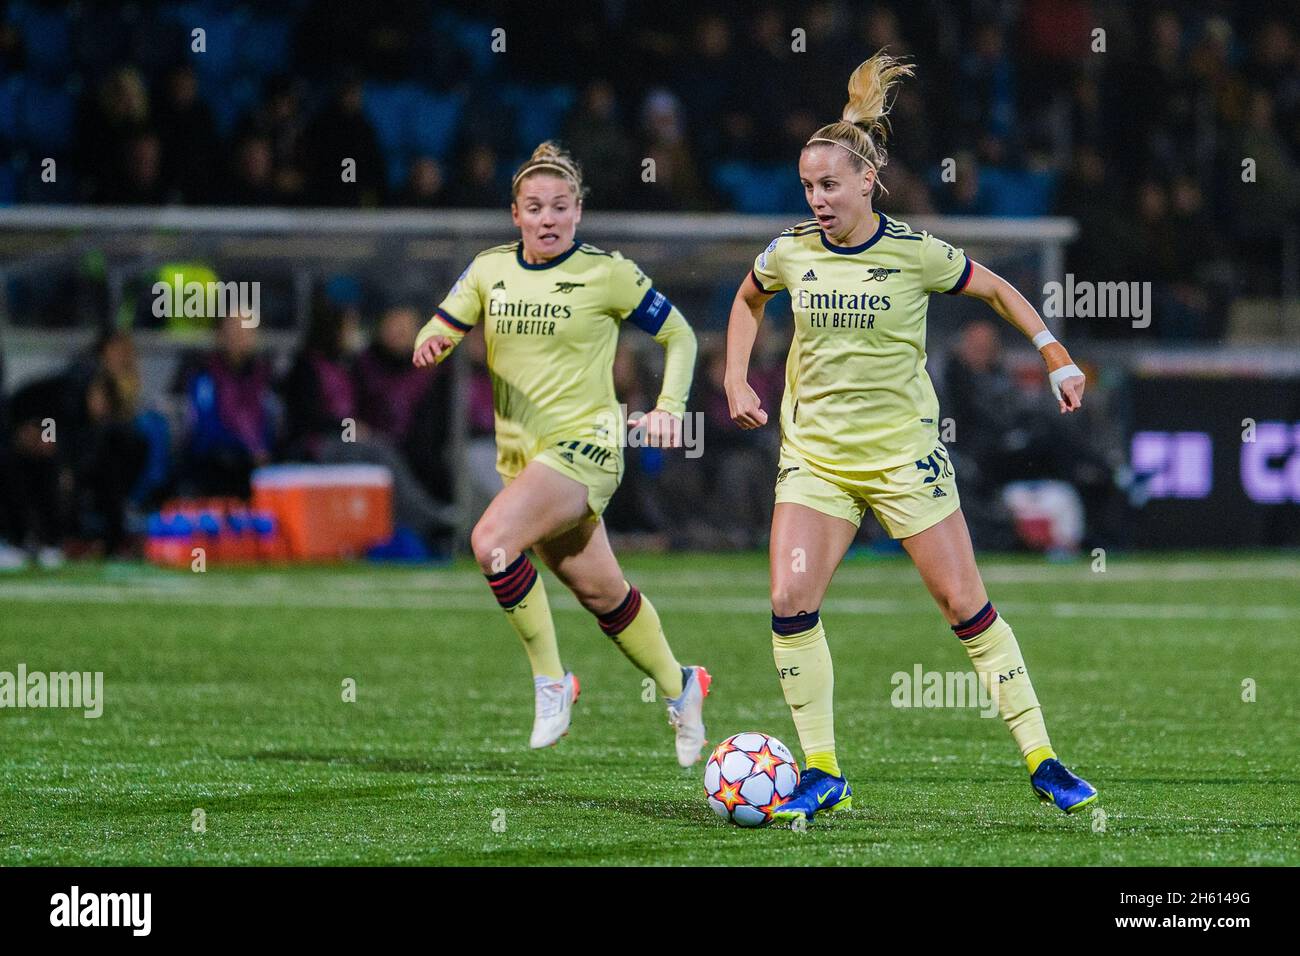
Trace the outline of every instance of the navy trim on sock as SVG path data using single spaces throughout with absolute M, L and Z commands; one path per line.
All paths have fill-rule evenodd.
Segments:
M 642 600 L 640 592 L 631 585 L 628 593 L 618 607 L 604 614 L 596 615 L 599 625 L 604 633 L 610 637 L 618 636 L 635 618 L 640 611 Z
M 965 621 L 952 625 L 952 629 L 958 638 L 964 641 L 979 635 L 994 623 L 998 616 L 994 607 L 990 601 L 975 614 Z
M 772 612 L 772 629 L 775 634 L 782 636 L 788 636 L 804 632 L 816 627 L 819 621 L 819 609 L 809 612 L 805 612 L 785 617 L 779 616 Z
M 532 588 L 537 579 L 537 571 L 525 554 L 521 553 L 504 571 L 485 575 L 490 586 L 501 607 L 508 610 L 518 605 Z

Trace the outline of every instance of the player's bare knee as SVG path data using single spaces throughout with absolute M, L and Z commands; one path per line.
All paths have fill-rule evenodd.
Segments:
M 972 595 L 968 593 L 954 591 L 950 593 L 941 593 L 936 599 L 945 618 L 950 624 L 956 624 L 967 620 L 981 610 L 987 599 Z
M 626 595 L 629 587 L 620 579 L 616 581 L 587 581 L 571 584 L 570 588 L 581 605 L 589 612 L 596 615 L 606 614 L 618 607 Z
M 506 559 L 513 559 L 513 550 L 507 541 L 498 523 L 491 518 L 485 515 L 474 527 L 471 533 L 471 547 L 477 562 L 484 573 L 492 573 L 503 570 L 502 562 Z
M 771 594 L 772 612 L 778 616 L 786 617 L 812 611 L 816 608 L 818 603 L 806 588 L 797 586 L 792 583 L 778 582 L 772 587 Z

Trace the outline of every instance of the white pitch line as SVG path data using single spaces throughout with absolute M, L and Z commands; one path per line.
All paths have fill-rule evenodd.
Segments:
M 993 565 L 980 569 L 984 582 L 998 584 L 1103 586 L 1108 583 L 1131 585 L 1225 580 L 1258 581 L 1291 580 L 1300 588 L 1300 563 L 1272 562 L 1222 565 L 1207 561 L 1178 564 L 1126 563 L 1112 558 L 1106 572 L 1092 572 L 1090 563 L 1012 567 Z M 315 588 L 366 593 L 409 592 L 482 591 L 483 577 L 474 571 L 451 570 L 396 571 L 378 568 L 375 572 L 292 571 L 266 570 L 228 579 L 214 568 L 211 581 L 268 591 L 297 591 Z M 762 568 L 722 569 L 709 576 L 694 572 L 663 570 L 637 570 L 633 567 L 628 575 L 645 588 L 675 588 L 716 592 L 720 586 L 737 590 L 768 589 L 768 572 Z M 919 582 L 916 570 L 907 564 L 896 563 L 891 566 L 865 566 L 852 563 L 838 570 L 833 586 L 867 586 Z M 191 575 L 152 570 L 123 578 L 122 587 L 183 589 L 194 583 Z M 8 588 L 0 577 L 0 600 Z
M 14 583 L 0 589 L 0 607 L 4 602 L 162 606 L 323 608 L 353 610 L 494 611 L 489 597 L 482 593 L 449 594 L 423 593 L 364 594 L 309 590 L 277 591 L 228 587 L 226 581 L 188 582 L 187 589 L 173 585 L 156 589 L 135 584 L 129 587 L 58 582 Z M 1014 601 L 997 604 L 1010 614 L 1073 618 L 1120 618 L 1142 620 L 1195 619 L 1279 621 L 1293 619 L 1296 608 L 1276 605 L 1251 605 L 1235 606 L 1176 604 L 1036 602 Z M 705 614 L 750 614 L 765 616 L 771 611 L 767 597 L 690 596 L 665 591 L 655 595 L 656 603 L 669 610 Z M 828 613 L 853 614 L 938 615 L 936 608 L 929 600 L 873 599 L 828 597 L 824 605 Z M 571 595 L 562 592 L 552 597 L 553 604 L 564 610 L 579 609 Z

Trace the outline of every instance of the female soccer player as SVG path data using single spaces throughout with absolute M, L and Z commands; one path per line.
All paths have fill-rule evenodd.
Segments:
M 882 52 L 858 66 L 848 82 L 849 100 L 840 121 L 820 128 L 800 151 L 799 174 L 814 217 L 781 233 L 758 257 L 735 297 L 728 330 L 726 387 L 732 420 L 747 430 L 765 425 L 769 417 L 746 380 L 750 353 L 767 299 L 782 288 L 790 290 L 795 327 L 781 412 L 781 447 L 770 547 L 774 659 L 808 765 L 795 794 L 775 816 L 792 820 L 851 806 L 851 790 L 836 761 L 832 713 L 832 663 L 818 609 L 868 506 L 891 537 L 899 539 L 982 678 L 992 683 L 1002 716 L 1028 764 L 1034 791 L 1068 813 L 1095 801 L 1096 790 L 1057 761 L 1017 641 L 988 598 L 975 561 L 948 453 L 937 434 L 938 402 L 925 368 L 925 324 L 929 293 L 974 295 L 1023 332 L 1041 350 L 1061 413 L 1079 409 L 1085 379 L 1032 307 L 1010 284 L 948 244 L 873 210 L 872 201 L 885 160 L 886 95 L 893 83 L 913 70 Z
M 511 212 L 521 240 L 491 248 L 477 255 L 417 337 L 413 361 L 420 368 L 438 363 L 483 319 L 496 418 L 497 466 L 505 484 L 472 530 L 472 549 L 497 599 L 524 644 L 535 679 L 535 719 L 530 744 L 535 749 L 556 743 L 567 731 L 579 687 L 577 677 L 562 667 L 544 583 L 524 551 L 532 548 L 585 607 L 624 654 L 655 681 L 667 704 L 679 762 L 687 767 L 699 759 L 704 740 L 702 706 L 712 678 L 702 666 L 681 667 L 667 643 L 654 605 L 624 578 L 600 519 L 623 474 L 622 439 L 624 424 L 645 428 L 647 442 L 671 448 L 681 443 L 681 421 L 693 374 L 697 340 L 683 316 L 631 261 L 575 239 L 584 193 L 580 168 L 567 153 L 546 141 L 514 175 Z M 647 332 L 665 349 L 664 382 L 655 409 L 635 422 L 625 422 L 613 387 L 612 368 L 620 326 L 626 319 Z

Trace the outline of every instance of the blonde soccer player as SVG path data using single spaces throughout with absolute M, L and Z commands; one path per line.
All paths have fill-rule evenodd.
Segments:
M 1061 414 L 1079 409 L 1085 379 L 1033 308 L 1010 284 L 947 243 L 872 209 L 885 154 L 887 92 L 913 69 L 881 51 L 853 71 L 841 120 L 818 129 L 802 149 L 797 167 L 813 217 L 785 231 L 759 255 L 736 295 L 728 323 L 726 387 L 732 419 L 745 430 L 764 426 L 769 417 L 747 380 L 749 357 L 766 301 L 781 288 L 790 292 L 795 327 L 780 418 L 781 446 L 770 546 L 773 649 L 780 680 L 809 768 L 792 798 L 775 816 L 789 821 L 851 806 L 851 789 L 837 762 L 833 724 L 831 657 L 819 609 L 828 586 L 869 507 L 890 537 L 899 539 L 962 646 L 996 693 L 999 711 L 1026 761 L 1034 792 L 1069 813 L 1094 802 L 1097 790 L 1064 767 L 1052 747 L 1033 686 L 1011 626 L 991 603 L 977 568 L 948 453 L 938 436 L 938 401 L 924 366 L 927 299 L 934 292 L 975 296 L 1016 327 L 1040 349 Z M 806 557 L 806 567 L 794 571 L 796 548 Z
M 706 736 L 701 711 L 712 678 L 702 666 L 681 666 L 671 650 L 652 602 L 626 580 L 612 551 L 601 516 L 623 476 L 622 435 L 626 424 L 644 428 L 647 443 L 676 447 L 696 356 L 696 337 L 681 313 L 632 261 L 576 239 L 584 195 L 581 170 L 568 153 L 546 141 L 514 175 L 511 211 L 520 239 L 485 250 L 475 257 L 417 337 L 413 361 L 420 368 L 442 361 L 474 326 L 482 324 L 493 387 L 498 469 L 504 485 L 472 530 L 471 547 L 492 591 L 523 644 L 534 674 L 535 718 L 530 743 L 536 749 L 554 744 L 568 731 L 579 679 L 562 666 L 544 582 L 526 553 L 531 548 L 597 620 L 601 629 L 634 665 L 651 677 L 666 700 L 679 763 L 687 767 L 699 759 Z M 613 388 L 612 369 L 620 327 L 627 321 L 648 333 L 664 348 L 664 378 L 655 409 L 636 421 L 625 421 Z

